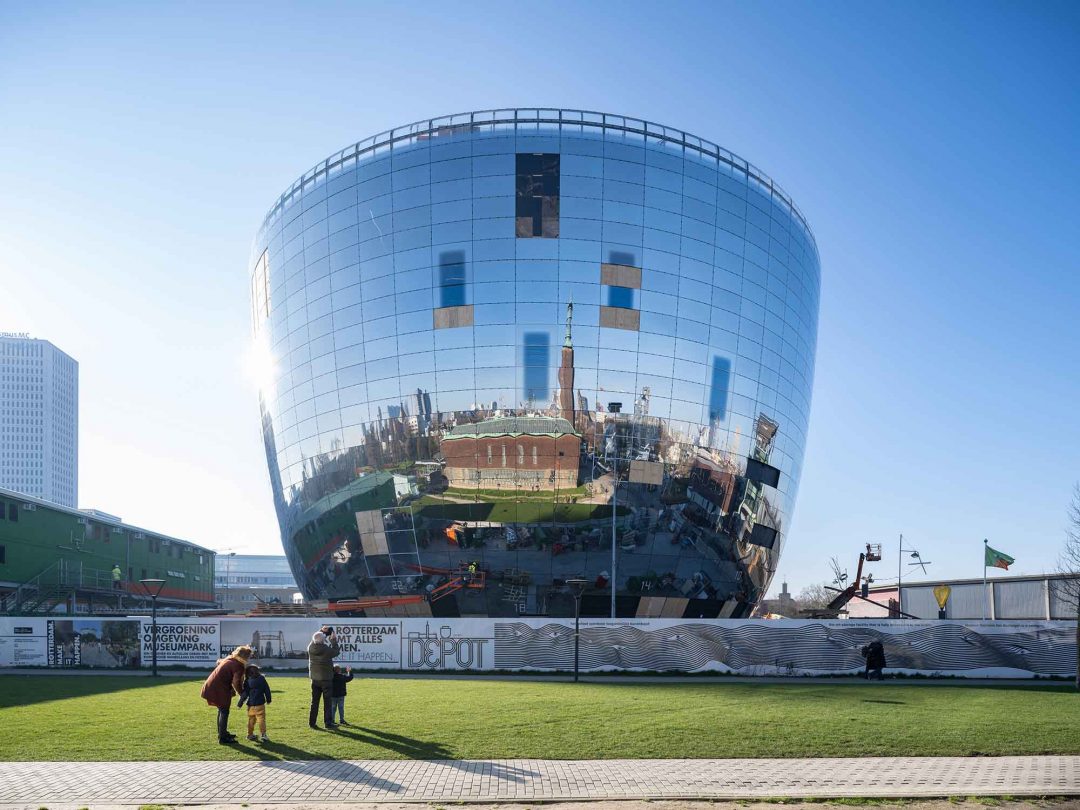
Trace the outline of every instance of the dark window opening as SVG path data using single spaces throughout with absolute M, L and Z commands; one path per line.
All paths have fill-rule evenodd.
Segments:
M 748 539 L 749 543 L 771 549 L 775 544 L 777 533 L 777 529 L 761 524 L 755 524 Z
M 778 468 L 752 458 L 747 458 L 746 476 L 749 480 L 775 488 L 778 488 L 780 472 Z
M 5 520 L 5 502 L 0 501 L 0 520 Z
M 0 544 L 0 564 L 6 564 L 6 546 Z
M 560 154 L 518 153 L 516 157 L 516 236 L 520 238 L 557 238 L 559 234 Z

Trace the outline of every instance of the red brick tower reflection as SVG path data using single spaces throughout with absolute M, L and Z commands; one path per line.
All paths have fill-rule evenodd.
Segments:
M 574 353 L 571 335 L 571 327 L 573 311 L 572 297 L 567 305 L 566 316 L 566 330 L 561 358 L 561 364 L 558 372 L 559 394 L 559 415 L 568 421 L 571 425 L 575 425 L 574 380 L 575 376 L 574 363 Z

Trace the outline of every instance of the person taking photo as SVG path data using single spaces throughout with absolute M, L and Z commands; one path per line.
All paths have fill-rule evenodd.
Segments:
M 309 677 L 311 681 L 311 701 L 309 715 L 309 727 L 317 728 L 316 720 L 318 715 L 320 698 L 323 704 L 323 718 L 325 729 L 336 729 L 333 719 L 333 659 L 340 654 L 340 648 L 332 626 L 326 625 L 314 633 L 307 649 L 309 664 Z

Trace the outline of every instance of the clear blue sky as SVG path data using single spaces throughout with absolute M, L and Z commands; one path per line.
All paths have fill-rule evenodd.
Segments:
M 9 2 L 0 7 L 0 327 L 48 338 L 81 361 L 81 503 L 214 547 L 267 552 L 279 550 L 252 386 L 242 372 L 249 333 L 247 260 L 251 237 L 275 197 L 313 163 L 366 135 L 432 115 L 499 106 L 554 105 L 625 113 L 680 127 L 730 148 L 769 172 L 791 194 L 815 227 L 824 272 L 811 432 L 798 506 L 779 574 L 795 589 L 826 578 L 833 555 L 851 567 L 865 541 L 890 543 L 878 579 L 895 574 L 895 541 L 900 532 L 932 562 L 933 576 L 979 576 L 982 538 L 1017 558 L 1013 571 L 1039 572 L 1053 568 L 1071 488 L 1080 475 L 1080 270 L 1077 245 L 1080 4 L 1054 2 L 534 4 L 480 3 L 365 6 L 358 4 L 51 4 Z

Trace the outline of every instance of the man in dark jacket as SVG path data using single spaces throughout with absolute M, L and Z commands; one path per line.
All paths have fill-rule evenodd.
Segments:
M 859 650 L 866 660 L 866 666 L 863 678 L 883 680 L 883 670 L 886 665 L 886 660 L 883 646 L 880 640 L 875 639 Z
M 333 722 L 332 688 L 333 684 L 333 658 L 340 654 L 340 648 L 332 627 L 324 626 L 321 630 L 315 633 L 307 649 L 312 693 L 309 715 L 309 727 L 316 728 L 320 697 L 322 699 L 324 726 L 328 729 L 336 728 Z

